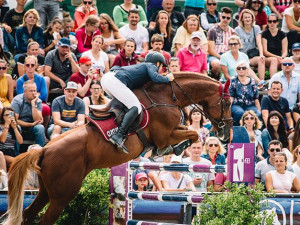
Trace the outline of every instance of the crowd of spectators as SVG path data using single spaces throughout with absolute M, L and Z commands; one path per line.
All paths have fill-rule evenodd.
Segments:
M 165 58 L 167 66 L 163 71 L 167 74 L 185 71 L 201 73 L 223 82 L 231 79 L 230 93 L 232 104 L 233 125 L 245 127 L 251 143 L 255 143 L 256 165 L 256 181 L 266 182 L 266 190 L 285 191 L 299 191 L 300 163 L 299 115 L 300 111 L 300 39 L 299 30 L 300 4 L 299 0 L 289 1 L 235 0 L 235 4 L 239 7 L 238 25 L 233 23 L 233 9 L 226 7 L 219 9 L 217 0 L 185 0 L 184 11 L 174 10 L 175 0 L 162 0 L 159 5 L 148 5 L 146 9 L 130 0 L 126 0 L 121 4 L 114 7 L 112 17 L 106 13 L 99 13 L 93 0 L 82 0 L 75 10 L 74 21 L 66 11 L 60 19 L 58 13 L 59 2 L 64 0 L 52 1 L 34 0 L 34 9 L 24 10 L 27 0 L 17 0 L 16 8 L 8 9 L 6 1 L 0 1 L 1 12 L 0 47 L 0 166 L 1 177 L 6 176 L 6 172 L 14 157 L 19 154 L 19 147 L 23 140 L 30 140 L 42 147 L 47 141 L 55 138 L 65 131 L 75 128 L 85 123 L 85 116 L 89 114 L 89 105 L 106 104 L 109 100 L 102 89 L 100 82 L 102 76 L 114 66 L 122 67 L 142 63 L 149 52 L 160 52 Z M 209 131 L 211 124 L 197 108 L 186 107 L 187 116 L 185 121 L 188 129 L 197 131 L 199 140 L 186 149 L 181 156 L 163 156 L 163 162 L 216 165 L 226 165 L 226 152 L 222 143 Z M 227 175 L 169 172 L 158 174 L 152 171 L 140 171 L 134 180 L 137 190 L 144 190 L 153 182 L 155 189 L 173 191 L 180 190 L 205 191 L 215 183 L 215 190 L 221 190 Z M 60 89 L 63 93 L 52 101 L 48 100 L 54 89 Z M 147 155 L 134 160 L 148 161 Z M 2 188 L 8 184 L 4 177 Z M 286 172 L 286 167 L 296 174 Z

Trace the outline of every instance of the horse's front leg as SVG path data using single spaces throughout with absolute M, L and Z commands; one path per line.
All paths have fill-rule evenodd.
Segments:
M 195 142 L 199 137 L 197 132 L 192 130 L 173 130 L 169 138 L 168 143 L 170 145 L 174 145 L 180 143 L 181 141 L 188 140 L 192 140 L 192 142 Z

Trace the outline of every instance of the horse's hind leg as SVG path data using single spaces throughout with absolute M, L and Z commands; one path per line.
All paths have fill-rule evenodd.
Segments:
M 37 215 L 49 201 L 49 199 L 48 194 L 44 185 L 41 178 L 40 181 L 40 188 L 38 193 L 35 199 L 31 204 L 31 205 L 24 210 L 23 215 L 23 225 L 28 225 L 33 224 L 34 221 Z

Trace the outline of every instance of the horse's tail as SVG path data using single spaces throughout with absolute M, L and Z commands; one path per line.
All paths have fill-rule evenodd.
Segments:
M 7 213 L 8 215 L 6 219 L 1 225 L 14 225 L 21 224 L 22 222 L 23 201 L 24 195 L 24 187 L 26 179 L 27 179 L 28 171 L 32 170 L 40 174 L 40 168 L 38 164 L 43 153 L 43 148 L 31 151 L 21 154 L 17 157 L 15 159 L 12 164 L 8 174 L 8 201 L 9 199 L 8 209 Z

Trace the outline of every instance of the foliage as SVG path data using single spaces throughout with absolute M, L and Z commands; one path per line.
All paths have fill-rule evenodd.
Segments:
M 110 174 L 107 169 L 97 169 L 89 173 L 84 180 L 81 188 L 75 199 L 70 202 L 70 203 L 65 209 L 55 224 L 60 225 L 67 225 L 65 224 L 80 225 L 87 224 L 94 225 L 109 224 L 109 218 L 108 214 L 110 205 L 109 178 Z M 40 217 L 45 212 L 46 207 L 41 214 L 40 212 Z
M 266 193 L 263 190 L 263 186 L 260 184 L 251 187 L 241 184 L 226 182 L 224 186 L 226 191 L 227 192 L 218 193 L 212 194 L 214 195 L 205 194 L 203 203 L 200 207 L 198 215 L 194 217 L 194 225 L 200 224 L 207 225 L 255 225 L 262 224 L 262 222 L 267 225 L 272 224 L 273 218 L 273 214 L 265 218 L 266 217 L 265 213 L 260 212 L 262 205 L 260 201 L 266 197 Z

